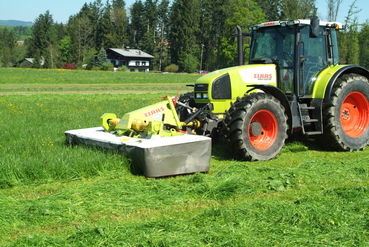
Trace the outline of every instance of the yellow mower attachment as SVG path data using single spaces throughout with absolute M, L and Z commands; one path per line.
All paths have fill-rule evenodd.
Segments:
M 117 134 L 122 135 L 138 137 L 149 137 L 157 135 L 162 136 L 166 136 L 183 135 L 180 131 L 182 127 L 182 123 L 180 122 L 173 102 L 176 97 L 165 96 L 166 100 L 140 109 L 127 113 L 122 118 L 118 118 L 116 114 L 110 113 L 106 113 L 101 116 L 101 126 L 107 131 L 115 131 Z

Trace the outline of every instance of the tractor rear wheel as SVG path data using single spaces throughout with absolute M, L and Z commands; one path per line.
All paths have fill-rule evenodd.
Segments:
M 361 150 L 369 143 L 369 83 L 367 78 L 357 74 L 347 74 L 339 78 L 333 89 L 332 95 L 328 102 L 325 103 L 324 114 L 324 136 L 329 142 L 330 146 L 336 149 L 346 151 L 352 151 Z
M 270 160 L 279 154 L 281 149 L 284 145 L 285 140 L 287 137 L 288 124 L 287 126 L 287 117 L 284 108 L 277 99 L 270 95 L 261 93 L 256 94 L 246 95 L 235 102 L 227 113 L 224 123 L 224 132 L 231 145 L 232 151 L 235 157 L 236 158 L 242 160 Z

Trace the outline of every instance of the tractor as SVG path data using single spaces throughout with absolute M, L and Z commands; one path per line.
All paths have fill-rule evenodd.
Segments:
M 179 97 L 176 108 L 179 119 L 183 124 L 182 131 L 191 131 L 201 135 L 224 135 L 236 159 L 243 160 L 269 160 L 279 154 L 288 136 L 297 133 L 318 138 L 326 145 L 338 150 L 347 151 L 363 150 L 369 143 L 369 71 L 357 65 L 339 65 L 339 52 L 336 32 L 343 26 L 336 22 L 324 22 L 315 17 L 310 20 L 276 21 L 263 23 L 252 28 L 250 33 L 251 39 L 249 65 L 243 65 L 242 52 L 242 38 L 239 47 L 240 65 L 212 72 L 198 79 L 193 86 L 194 90 Z M 245 35 L 239 30 L 239 36 Z

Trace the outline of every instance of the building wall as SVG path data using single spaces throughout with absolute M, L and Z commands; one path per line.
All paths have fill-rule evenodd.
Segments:
M 149 68 L 150 67 L 128 67 L 128 70 L 131 72 L 148 72 L 150 71 Z
M 149 67 L 150 65 L 150 61 L 146 60 L 129 60 L 128 65 L 128 66 L 133 67 Z

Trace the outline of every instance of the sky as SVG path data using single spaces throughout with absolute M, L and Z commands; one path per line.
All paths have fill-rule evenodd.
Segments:
M 52 15 L 54 20 L 58 22 L 66 23 L 71 15 L 76 14 L 81 8 L 85 2 L 93 2 L 93 0 L 0 0 L 0 20 L 12 20 L 29 21 L 33 22 L 39 15 L 45 13 L 48 9 Z M 127 6 L 131 6 L 135 0 L 125 0 Z M 105 0 L 101 1 L 105 4 Z
M 66 23 L 70 15 L 76 14 L 81 8 L 85 2 L 91 2 L 94 0 L 0 0 L 0 20 L 9 20 L 34 21 L 38 16 L 40 14 L 44 13 L 49 9 L 55 21 Z M 365 22 L 369 17 L 366 13 L 369 13 L 369 0 L 357 0 L 357 7 L 363 10 L 358 14 L 360 23 Z M 322 20 L 326 20 L 327 16 L 326 0 L 315 0 L 318 8 L 318 15 Z M 344 18 L 346 15 L 350 5 L 353 0 L 344 0 L 338 17 L 338 21 L 344 22 Z M 125 0 L 126 6 L 130 7 L 135 0 Z

